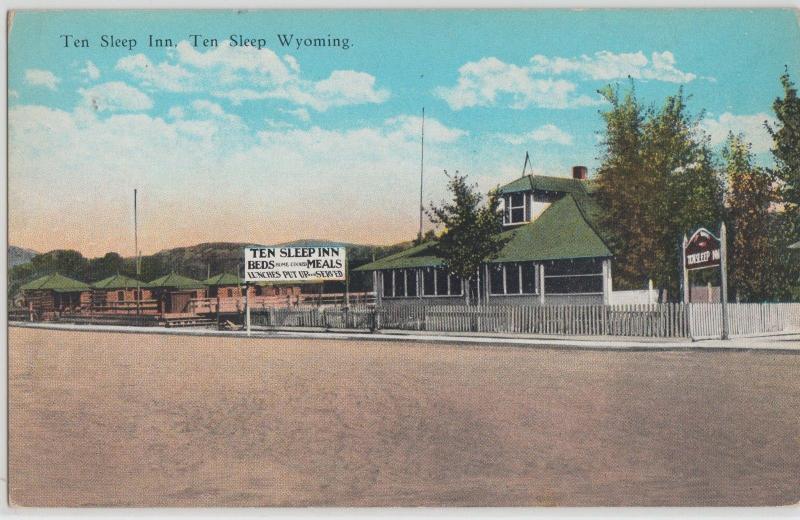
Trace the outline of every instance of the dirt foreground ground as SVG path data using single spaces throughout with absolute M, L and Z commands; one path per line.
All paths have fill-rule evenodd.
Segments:
M 78 332 L 11 327 L 9 334 L 9 487 L 11 504 L 28 506 L 129 505 L 145 506 L 302 505 L 775 505 L 800 501 L 800 353 L 765 351 L 609 351 L 285 338 L 257 339 Z

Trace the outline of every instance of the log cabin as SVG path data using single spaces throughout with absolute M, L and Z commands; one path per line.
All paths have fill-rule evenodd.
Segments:
M 207 292 L 207 288 L 202 282 L 174 273 L 169 274 L 156 279 L 146 284 L 146 288 L 152 291 L 152 297 L 158 301 L 159 311 L 162 314 L 170 314 L 191 313 L 191 300 L 196 299 L 206 298 Z
M 152 299 L 153 295 L 151 289 L 147 288 L 148 284 L 120 274 L 116 274 L 92 284 L 92 312 L 122 313 L 153 313 L 157 311 L 156 301 Z
M 63 313 L 78 313 L 90 306 L 91 302 L 91 287 L 83 282 L 69 278 L 58 273 L 54 273 L 36 279 L 21 286 L 24 304 L 32 314 L 40 319 L 51 319 Z

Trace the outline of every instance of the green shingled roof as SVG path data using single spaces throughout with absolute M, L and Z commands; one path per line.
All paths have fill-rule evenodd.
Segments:
M 186 277 L 174 273 L 170 273 L 146 284 L 147 287 L 152 288 L 174 288 L 182 290 L 187 289 L 202 289 L 206 287 L 202 282 Z
M 588 220 L 572 195 L 567 195 L 553 203 L 533 222 L 502 233 L 501 236 L 510 238 L 494 262 L 540 261 L 577 258 L 609 257 L 613 255 Z
M 539 261 L 577 258 L 609 257 L 613 255 L 588 220 L 586 214 L 572 195 L 567 195 L 552 204 L 533 222 L 503 232 L 501 236 L 510 239 L 493 262 Z M 442 261 L 436 254 L 436 242 L 428 242 L 360 267 L 354 271 L 368 271 L 397 268 L 432 267 L 442 265 Z
M 202 283 L 208 286 L 222 286 L 239 285 L 243 282 L 241 280 L 238 276 L 228 273 L 221 273 L 204 280 Z
M 789 249 L 800 249 L 800 241 L 788 246 Z
M 498 188 L 501 193 L 511 193 L 525 191 L 537 190 L 558 192 L 575 194 L 576 193 L 585 193 L 593 183 L 592 181 L 575 179 L 570 177 L 557 177 L 537 175 L 526 175 Z
M 80 281 L 75 280 L 59 274 L 56 273 L 47 275 L 27 283 L 21 286 L 21 290 L 50 290 L 61 293 L 86 291 L 90 290 L 90 286 Z
M 123 275 L 117 274 L 91 284 L 93 288 L 100 289 L 120 289 L 141 287 L 147 285 L 144 283 Z

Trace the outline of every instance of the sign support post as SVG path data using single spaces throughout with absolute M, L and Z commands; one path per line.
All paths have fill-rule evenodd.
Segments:
M 726 226 L 724 222 L 722 222 L 720 227 L 721 273 L 721 300 L 722 322 L 722 330 L 721 339 L 725 340 L 729 338 L 729 322 L 728 309 L 727 266 L 727 247 Z
M 245 281 L 244 288 L 244 298 L 246 321 L 246 330 L 247 336 L 251 336 L 251 317 L 249 299 L 249 283 Z
M 683 303 L 689 303 L 689 294 L 690 294 L 688 270 L 686 260 L 686 249 L 688 241 L 686 234 L 684 234 L 682 246 L 682 265 L 683 299 Z

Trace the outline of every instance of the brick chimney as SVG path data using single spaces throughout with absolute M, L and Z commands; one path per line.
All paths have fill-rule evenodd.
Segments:
M 572 166 L 572 173 L 573 179 L 584 180 L 588 179 L 588 168 L 585 166 Z

